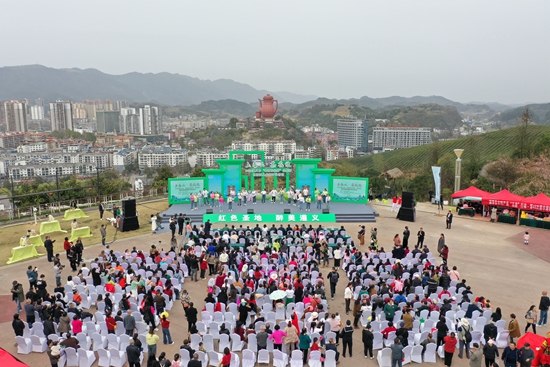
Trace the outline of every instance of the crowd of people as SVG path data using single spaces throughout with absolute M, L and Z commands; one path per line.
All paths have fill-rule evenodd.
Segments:
M 503 318 L 502 311 L 483 296 L 473 297 L 473 291 L 460 275 L 456 266 L 450 267 L 444 233 L 438 239 L 437 250 L 441 261 L 437 260 L 424 242 L 426 234 L 420 227 L 415 247 L 409 246 L 410 229 L 405 227 L 402 236 L 395 234 L 391 252 L 378 244 L 378 229 L 370 230 L 370 244 L 365 244 L 366 228 L 360 225 L 357 245 L 343 226 L 333 230 L 307 225 L 228 227 L 213 230 L 209 222 L 199 226 L 186 222 L 181 214 L 170 221 L 173 239 L 177 230 L 183 241 L 172 241 L 165 252 L 160 243 L 153 245 L 147 250 L 129 249 L 121 253 L 106 248 L 90 263 L 82 263 L 82 256 L 72 246 L 65 252 L 74 272 L 62 281 L 64 270 L 58 253 L 50 259 L 54 263 L 55 287 L 49 288 L 44 275 L 30 265 L 27 271 L 29 290 L 25 294 L 21 283 L 13 281 L 12 294 L 18 310 L 13 319 L 13 328 L 16 336 L 22 336 L 26 327 L 18 314 L 24 310 L 29 329 L 37 322 L 42 322 L 44 336 L 56 334 L 62 337 L 58 342 L 50 339 L 48 353 L 52 366 L 56 366 L 64 348 L 78 348 L 80 341 L 74 336 L 82 331 L 85 321 L 95 320 L 107 334 L 114 334 L 120 322 L 131 339 L 126 349 L 129 366 L 139 366 L 142 353 L 147 352 L 146 366 L 181 366 L 181 355 L 167 358 L 166 353 L 156 353 L 160 338 L 157 332 L 160 327 L 163 345 L 174 345 L 168 312 L 169 305 L 180 299 L 188 325 L 181 348 L 189 352 L 192 366 L 197 366 L 199 355 L 190 347 L 191 335 L 205 333 L 196 326 L 202 311 L 222 311 L 236 304 L 236 317 L 231 331 L 222 322 L 219 334 L 237 334 L 245 344 L 254 333 L 258 350 L 266 349 L 270 340 L 276 350 L 301 350 L 305 365 L 312 351 L 336 351 L 336 362 L 354 355 L 353 334 L 360 329 L 364 358 L 373 358 L 374 333 L 379 332 L 390 342 L 392 365 L 401 365 L 403 350 L 409 344 L 409 332 L 418 333 L 414 321 L 426 322 L 421 315 L 440 315 L 435 326 L 437 337 L 430 333 L 420 342 L 424 347 L 431 342 L 443 348 L 445 365 L 450 367 L 458 344 L 458 358 L 470 358 L 472 367 L 480 366 L 483 358 L 490 367 L 500 355 L 496 346 L 497 330 L 496 323 Z M 523 364 L 533 358 L 528 345 L 515 349 L 514 340 L 522 334 L 516 316 L 512 313 L 506 327 L 509 332 L 510 343 L 501 356 L 507 366 L 514 360 Z M 544 292 L 538 308 L 534 305 L 527 310 L 525 333 L 529 327 L 536 333 L 536 325 L 546 325 L 550 300 Z M 473 312 L 489 311 L 491 315 L 483 330 L 483 346 L 471 340 Z M 271 304 L 272 309 L 286 308 L 285 327 L 266 320 L 265 304 Z M 181 289 L 188 275 L 187 281 L 205 280 L 206 299 Z M 346 316 L 330 311 L 331 302 L 343 292 Z M 221 366 L 229 366 L 232 353 L 227 348 L 221 356 Z M 138 333 L 138 321 L 149 326 L 146 335 Z M 103 286 L 105 293 L 96 294 L 96 286 Z M 462 317 L 456 318 L 463 305 L 467 304 Z M 329 273 L 321 273 L 333 260 Z M 271 298 L 279 290 L 283 296 Z

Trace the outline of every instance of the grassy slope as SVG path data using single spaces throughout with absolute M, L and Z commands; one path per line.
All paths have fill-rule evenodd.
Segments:
M 400 150 L 360 157 L 349 160 L 347 162 L 357 165 L 359 169 L 371 168 L 382 172 L 394 168 L 398 168 L 405 172 L 415 171 L 423 167 L 433 151 L 433 144 L 426 145 Z M 476 147 L 480 155 L 479 159 L 483 162 L 491 161 L 497 158 L 501 155 L 511 155 L 516 147 L 516 141 L 517 127 L 485 134 L 474 136 Z M 467 149 L 470 144 L 467 137 L 454 140 L 439 142 L 439 157 L 448 153 L 452 153 L 454 149 L 460 148 L 465 149 L 462 159 L 466 159 L 468 153 Z M 534 144 L 545 135 L 550 133 L 550 126 L 530 126 L 529 131 L 530 141 Z

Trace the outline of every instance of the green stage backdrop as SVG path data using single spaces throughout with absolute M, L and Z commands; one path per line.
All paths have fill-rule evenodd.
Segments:
M 196 178 L 172 178 L 168 179 L 168 200 L 170 205 L 175 204 L 189 203 L 191 193 L 196 194 L 199 190 L 203 190 L 205 186 L 205 177 L 198 177 Z
M 266 222 L 270 223 L 295 222 L 335 222 L 335 214 L 310 214 L 312 213 L 304 214 L 222 214 L 203 214 L 203 222 L 209 220 L 213 223 L 228 222 L 241 222 L 262 223 Z
M 347 202 L 362 203 L 366 204 L 368 201 L 368 178 L 337 177 L 332 177 L 332 201 L 337 202 Z

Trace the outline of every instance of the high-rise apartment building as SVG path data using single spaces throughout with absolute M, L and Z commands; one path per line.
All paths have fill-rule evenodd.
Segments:
M 146 105 L 144 107 L 139 109 L 140 123 L 140 135 L 157 135 L 162 133 L 161 120 L 159 115 L 159 111 L 158 107 Z
M 136 108 L 121 108 L 120 112 L 119 123 L 119 131 L 125 134 L 133 134 L 137 135 L 140 134 L 140 115 L 136 113 Z
M 341 148 L 351 147 L 359 151 L 366 152 L 368 147 L 368 136 L 369 120 L 347 119 L 337 119 L 338 141 L 338 146 Z
M 51 129 L 52 131 L 61 130 L 73 130 L 73 122 L 72 105 L 70 101 L 57 101 L 50 104 L 50 111 Z
M 120 117 L 120 112 L 116 111 L 97 111 L 96 114 L 97 128 L 97 132 L 100 133 L 120 132 L 120 125 L 119 121 Z
M 44 107 L 39 105 L 32 105 L 34 106 L 30 106 L 30 114 L 31 120 L 43 120 L 44 118 Z
M 382 127 L 379 126 L 373 127 L 372 138 L 372 147 L 374 151 L 380 151 L 407 148 L 431 143 L 431 129 L 426 127 L 410 126 L 397 126 Z
M 27 118 L 26 103 L 17 101 L 5 101 L 4 104 L 4 117 L 6 124 L 8 132 L 27 132 Z

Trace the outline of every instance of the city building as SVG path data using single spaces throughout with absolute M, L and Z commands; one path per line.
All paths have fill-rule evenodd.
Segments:
M 127 149 L 123 149 L 113 154 L 113 168 L 120 172 L 124 171 L 125 167 L 135 163 L 137 156 L 137 152 L 134 150 Z
M 281 154 L 285 153 L 294 154 L 296 150 L 296 142 L 292 140 L 283 140 L 279 141 L 269 141 L 257 142 L 237 141 L 233 142 L 231 146 L 231 150 L 235 150 L 252 151 L 256 150 L 265 152 L 267 154 Z
M 405 126 L 390 125 L 386 126 L 379 126 L 373 127 L 372 134 L 372 147 L 373 151 L 380 152 L 388 150 L 407 148 L 431 143 L 431 129 L 426 127 L 412 126 Z
M 119 125 L 119 131 L 126 134 L 137 134 L 135 135 L 141 134 L 140 123 L 140 115 L 136 113 L 136 108 L 123 108 L 120 110 Z
M 341 148 L 351 147 L 359 151 L 366 152 L 368 147 L 368 138 L 369 120 L 347 119 L 337 119 L 338 141 L 338 146 Z
M 227 152 L 211 151 L 213 152 L 199 152 L 197 153 L 196 162 L 196 166 L 199 167 L 213 167 L 217 165 L 216 160 L 219 159 L 228 159 L 229 157 L 229 153 Z
M 143 151 L 138 154 L 138 162 L 140 169 L 149 168 L 159 168 L 163 166 L 175 167 L 188 162 L 188 152 L 185 150 L 178 150 L 167 147 L 155 147 L 151 149 L 143 149 Z
M 140 122 L 139 131 L 139 135 L 157 135 L 162 133 L 161 119 L 159 115 L 159 111 L 158 107 L 146 105 L 144 107 L 139 109 Z
M 21 132 L 12 132 L 10 133 L 0 134 L 0 148 L 7 149 L 15 149 L 25 141 L 25 133 Z
M 47 144 L 44 142 L 37 142 L 35 143 L 34 143 L 22 145 L 17 146 L 17 152 L 20 153 L 25 153 L 42 152 L 47 151 Z
M 100 133 L 116 132 L 120 132 L 120 125 L 119 121 L 120 117 L 120 111 L 97 111 L 96 114 L 97 128 L 97 132 Z
M 296 150 L 294 154 L 294 158 L 297 159 L 309 159 L 310 157 L 310 152 L 311 151 L 307 150 L 299 149 L 301 150 Z
M 6 130 L 9 132 L 28 132 L 27 123 L 27 105 L 25 102 L 13 101 L 6 101 L 3 105 L 4 115 L 4 119 L 6 123 Z
M 73 122 L 72 103 L 64 101 L 57 101 L 50 104 L 50 111 L 51 131 L 64 130 L 73 130 Z
M 30 106 L 30 114 L 31 120 L 43 120 L 45 116 L 44 113 L 44 107 L 42 106 L 36 105 L 32 105 L 34 106 Z

